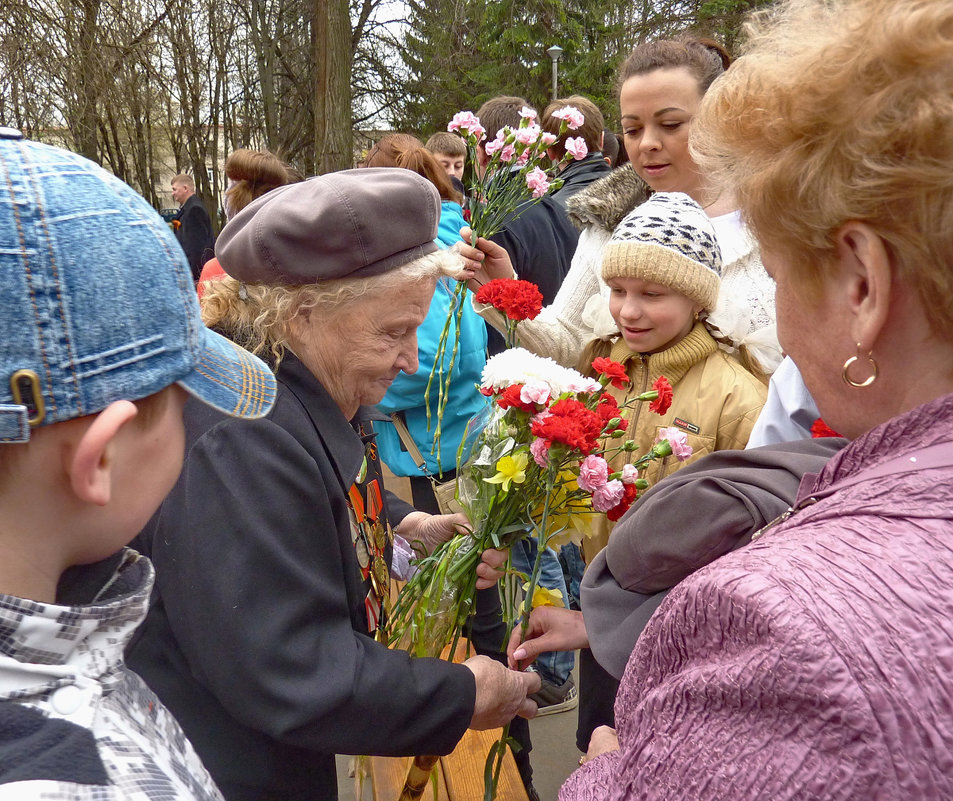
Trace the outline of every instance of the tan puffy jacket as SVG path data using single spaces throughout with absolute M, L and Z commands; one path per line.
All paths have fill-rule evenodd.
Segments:
M 686 337 L 667 350 L 645 356 L 632 352 L 621 337 L 612 347 L 608 357 L 625 365 L 631 382 L 624 390 L 610 389 L 620 404 L 650 389 L 655 380 L 664 375 L 673 386 L 673 402 L 666 414 L 660 416 L 651 411 L 648 403 L 637 403 L 624 414 L 629 423 L 625 438 L 636 442 L 635 453 L 619 453 L 609 462 L 613 472 L 648 451 L 656 440 L 659 429 L 673 426 L 685 432 L 694 454 L 687 460 L 680 463 L 674 455 L 649 464 L 643 475 L 652 484 L 690 463 L 713 451 L 744 448 L 767 395 L 767 386 L 742 367 L 738 361 L 720 349 L 703 324 L 698 323 Z M 593 536 L 583 542 L 583 551 L 587 561 L 606 545 L 613 524 L 603 514 L 592 521 Z

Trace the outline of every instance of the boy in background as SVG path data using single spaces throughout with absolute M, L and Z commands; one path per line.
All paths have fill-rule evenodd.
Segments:
M 465 166 L 467 150 L 463 139 L 454 133 L 446 132 L 438 132 L 431 136 L 425 144 L 425 148 L 431 152 L 450 177 L 462 182 Z
M 140 530 L 176 481 L 183 461 L 184 435 L 182 410 L 188 393 L 227 413 L 251 418 L 267 414 L 275 394 L 275 381 L 263 363 L 202 325 L 187 260 L 167 226 L 141 196 L 92 163 L 67 151 L 23 140 L 19 131 L 0 127 L 0 318 L 4 324 L 0 347 L 0 795 L 26 799 L 218 799 L 222 798 L 173 718 L 141 680 L 123 666 L 122 649 L 147 611 L 153 576 L 151 562 L 123 546 Z

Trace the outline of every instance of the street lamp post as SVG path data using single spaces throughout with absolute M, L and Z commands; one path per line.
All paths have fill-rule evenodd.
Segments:
M 557 45 L 553 45 L 546 51 L 552 61 L 552 100 L 555 101 L 557 97 L 558 73 L 558 63 L 563 53 L 563 49 Z

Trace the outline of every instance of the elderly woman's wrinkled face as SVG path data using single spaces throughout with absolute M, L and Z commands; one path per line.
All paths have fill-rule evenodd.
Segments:
M 427 315 L 435 287 L 434 278 L 410 282 L 399 289 L 373 292 L 343 306 L 330 316 L 313 311 L 302 323 L 294 337 L 293 349 L 305 365 L 319 379 L 348 419 L 353 416 L 360 405 L 371 405 L 379 403 L 399 373 L 414 374 L 418 366 L 417 330 Z

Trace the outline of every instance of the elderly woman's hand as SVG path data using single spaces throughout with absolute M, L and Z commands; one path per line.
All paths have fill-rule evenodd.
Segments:
M 601 755 L 607 753 L 620 750 L 620 745 L 616 730 L 608 726 L 599 726 L 592 733 L 588 750 L 585 756 L 580 759 L 580 765 Z
M 419 555 L 424 556 L 428 555 L 439 545 L 459 533 L 467 533 L 470 529 L 470 524 L 465 514 L 461 513 L 446 515 L 434 515 L 420 511 L 414 511 L 401 520 L 397 528 L 397 533 L 407 541 Z
M 471 528 L 468 518 L 462 513 L 446 515 L 433 515 L 420 511 L 415 511 L 406 516 L 398 525 L 397 532 L 420 555 L 428 555 L 439 545 L 455 535 L 468 533 Z M 486 589 L 496 584 L 504 574 L 504 566 L 507 559 L 507 552 L 488 548 L 481 556 L 481 560 L 476 569 L 477 578 L 476 589 Z
M 470 279 L 469 287 L 475 293 L 482 284 L 494 279 L 517 277 L 506 249 L 485 238 L 478 238 L 475 248 L 472 244 L 473 234 L 472 229 L 465 227 L 460 230 L 465 242 L 458 243 L 453 247 L 465 260 L 464 274 L 459 280 Z

